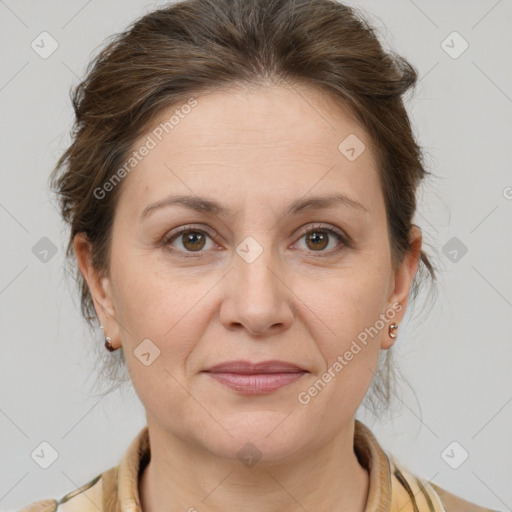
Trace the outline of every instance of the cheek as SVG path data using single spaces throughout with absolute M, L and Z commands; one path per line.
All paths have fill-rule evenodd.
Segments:
M 319 365 L 315 367 L 315 374 L 301 390 L 300 403 L 305 405 L 304 414 L 318 414 L 323 416 L 326 431 L 335 432 L 343 418 L 351 417 L 360 405 L 372 381 L 381 349 L 380 344 L 382 336 L 386 334 L 389 323 L 384 323 L 380 318 L 381 313 L 385 312 L 387 284 L 384 274 L 363 276 L 355 272 L 350 272 L 330 281 L 328 292 L 321 294 L 310 294 L 306 302 L 310 307 L 303 310 L 307 318 L 306 322 L 317 353 Z M 329 415 L 322 415 L 325 410 L 332 411 Z
M 139 254 L 131 248 L 126 248 L 126 258 L 116 258 L 116 253 L 112 253 L 113 268 L 112 279 L 115 284 L 115 305 L 118 322 L 122 326 L 121 337 L 128 367 L 138 373 L 132 377 L 136 380 L 141 369 L 134 353 L 143 340 L 149 339 L 161 352 L 155 363 L 162 364 L 177 378 L 181 381 L 186 372 L 185 366 L 188 358 L 211 319 L 211 296 L 216 284 L 222 275 L 213 271 L 200 274 L 170 266 L 158 254 Z M 163 379 L 168 381 L 169 374 Z
M 197 286 L 188 279 L 189 286 L 182 286 L 186 280 L 179 270 L 165 264 L 159 250 L 153 250 L 145 252 L 130 244 L 120 236 L 112 252 L 112 280 L 115 285 L 114 293 L 116 314 L 121 325 L 126 326 L 124 335 L 133 343 L 140 342 L 139 338 L 154 337 L 155 341 L 163 338 L 167 332 L 170 336 L 174 326 L 181 318 L 185 316 L 192 300 L 197 301 Z
M 376 324 L 380 333 L 367 340 L 373 342 L 378 348 L 378 341 L 383 331 L 379 315 L 385 311 L 387 301 L 388 283 L 387 276 L 384 272 L 370 271 L 361 272 L 354 269 L 342 269 L 336 278 L 329 279 L 329 286 L 324 293 L 309 294 L 309 298 L 307 301 L 317 317 L 322 320 L 319 327 L 327 333 L 327 338 L 336 340 L 324 347 L 329 356 L 334 357 L 342 350 L 346 350 L 351 341 L 357 339 L 361 335 Z
M 115 294 L 115 303 L 117 318 L 122 328 L 120 332 L 126 363 L 134 388 L 143 404 L 151 411 L 185 409 L 189 397 L 186 388 L 186 363 L 202 332 L 201 299 L 213 285 L 209 279 L 201 280 L 191 279 L 177 273 L 163 270 L 151 261 L 151 257 L 132 258 L 119 259 L 111 278 L 116 283 Z M 147 366 L 144 361 L 143 353 L 149 353 Z

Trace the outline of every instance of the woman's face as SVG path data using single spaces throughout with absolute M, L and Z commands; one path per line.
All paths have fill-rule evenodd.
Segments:
M 380 350 L 391 347 L 388 327 L 402 318 L 418 257 L 413 252 L 396 272 L 392 269 L 384 200 L 369 139 L 359 124 L 315 89 L 272 87 L 218 92 L 196 97 L 193 108 L 176 106 L 162 115 L 162 123 L 177 115 L 172 122 L 143 136 L 133 149 L 149 148 L 125 177 L 113 225 L 109 277 L 100 279 L 84 270 L 94 296 L 98 315 L 114 346 L 122 345 L 133 384 L 146 410 L 148 424 L 222 457 L 233 457 L 250 440 L 268 460 L 277 460 L 324 445 L 352 420 L 372 380 Z M 298 366 L 303 372 L 257 377 L 212 374 L 205 371 L 216 364 L 241 360 L 255 363 L 274 359 Z M 422 236 L 416 231 L 416 249 Z

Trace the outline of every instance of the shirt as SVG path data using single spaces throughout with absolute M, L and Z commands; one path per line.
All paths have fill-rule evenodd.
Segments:
M 383 450 L 372 433 L 363 423 L 356 419 L 354 431 L 354 451 L 360 463 L 369 472 L 369 489 L 365 512 L 496 512 L 469 502 L 408 471 L 405 467 L 397 463 L 393 456 Z M 139 496 L 139 481 L 143 471 L 150 459 L 150 448 L 148 426 L 146 425 L 133 440 L 118 465 L 98 475 L 86 484 L 58 499 L 39 500 L 19 510 L 21 512 L 141 512 Z

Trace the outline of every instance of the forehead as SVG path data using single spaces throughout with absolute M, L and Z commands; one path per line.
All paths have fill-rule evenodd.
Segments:
M 249 194 L 262 200 L 270 199 L 271 192 L 279 200 L 279 194 L 295 196 L 312 190 L 316 193 L 331 191 L 333 187 L 361 197 L 379 193 L 378 176 L 370 138 L 350 112 L 320 90 L 298 85 L 286 87 L 273 85 L 255 88 L 233 88 L 195 96 L 192 100 L 166 109 L 148 131 L 134 146 L 134 151 L 146 144 L 152 146 L 125 179 L 122 201 L 141 208 L 143 202 L 159 199 L 163 194 L 179 191 L 202 195 L 210 193 L 231 198 L 245 197 Z

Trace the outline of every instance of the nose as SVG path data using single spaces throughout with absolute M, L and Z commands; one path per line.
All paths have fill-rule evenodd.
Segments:
M 277 333 L 290 327 L 294 317 L 293 294 L 286 282 L 285 275 L 277 261 L 274 261 L 270 250 L 266 249 L 253 261 L 236 253 L 233 260 L 233 266 L 227 277 L 226 288 L 220 311 L 220 320 L 227 329 L 231 330 L 244 328 L 253 336 L 266 337 Z

